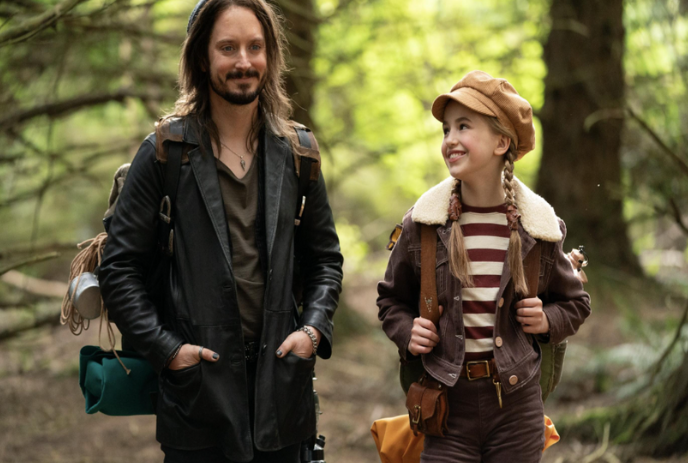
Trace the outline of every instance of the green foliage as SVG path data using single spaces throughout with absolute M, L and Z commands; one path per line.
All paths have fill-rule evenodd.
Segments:
M 367 1 L 317 0 L 316 12 L 322 19 L 315 33 L 317 48 L 311 67 L 316 79 L 314 107 L 310 109 L 325 160 L 324 171 L 341 236 L 347 271 L 380 270 L 370 262 L 387 260 L 383 249 L 390 231 L 423 192 L 447 175 L 440 154 L 441 128 L 428 111 L 433 100 L 469 71 L 477 68 L 509 79 L 538 112 L 543 103 L 545 69 L 541 47 L 549 32 L 548 1 L 492 0 L 481 2 L 456 1 L 371 0 Z M 29 40 L 0 48 L 0 113 L 11 116 L 0 130 L 0 192 L 1 250 L 32 242 L 79 241 L 98 233 L 114 168 L 132 157 L 145 134 L 152 130 L 152 121 L 173 105 L 179 52 L 192 3 L 174 1 L 85 0 L 61 20 Z M 679 1 L 629 0 L 625 5 L 626 44 L 625 62 L 629 105 L 680 159 L 686 159 L 686 48 L 688 27 Z M 680 212 L 688 210 L 688 183 L 673 159 L 631 118 L 624 137 L 625 216 L 630 219 L 635 251 L 645 254 L 658 248 L 686 249 L 684 237 L 666 238 L 666 230 L 675 229 L 670 199 Z M 54 1 L 9 5 L 0 11 L 8 20 L 9 28 L 55 5 Z M 541 154 L 541 126 L 535 117 L 537 148 L 516 165 L 517 176 L 534 186 Z M 77 105 L 70 111 L 47 110 L 51 104 L 119 92 L 123 95 L 95 104 Z M 662 276 L 663 254 L 648 254 L 647 269 Z M 31 108 L 40 114 L 18 122 L 18 117 Z
M 376 0 L 367 2 L 354 2 L 318 29 L 318 52 L 313 64 L 318 80 L 314 115 L 318 137 L 327 154 L 326 173 L 340 227 L 351 227 L 354 223 L 366 231 L 361 237 L 372 251 L 382 249 L 392 228 L 420 195 L 448 175 L 439 150 L 442 138 L 441 126 L 430 114 L 429 107 L 438 95 L 448 91 L 468 70 L 481 69 L 494 75 L 508 78 L 537 111 L 542 104 L 544 69 L 541 42 L 547 35 L 547 2 L 517 2 L 497 0 L 486 2 L 442 1 Z M 534 180 L 539 163 L 540 147 L 517 165 L 517 173 L 530 183 Z M 332 1 L 319 1 L 320 12 L 325 15 L 336 7 Z M 373 222 L 381 225 L 368 227 Z
M 171 34 L 172 11 L 187 10 L 178 4 L 165 6 L 160 2 L 122 1 L 108 2 L 92 0 L 80 4 L 53 27 L 44 30 L 30 40 L 0 47 L 0 113 L 5 118 L 0 131 L 0 222 L 7 224 L 0 233 L 1 250 L 7 250 L 16 245 L 82 241 L 102 231 L 100 220 L 105 209 L 112 176 L 117 167 L 131 158 L 145 135 L 153 130 L 153 122 L 163 101 L 173 101 L 176 74 L 177 46 L 183 38 L 182 16 L 176 15 L 175 34 Z M 52 8 L 54 3 L 27 3 L 15 4 L 18 11 L 9 20 L 8 27 L 16 26 L 36 14 L 36 8 Z
M 688 95 L 686 82 L 688 78 L 688 19 L 680 1 L 631 0 L 625 3 L 626 50 L 624 63 L 628 86 L 627 105 L 648 126 L 649 130 L 632 117 L 627 120 L 627 129 L 624 137 L 623 160 L 627 188 L 625 214 L 632 225 L 631 232 L 635 240 L 635 251 L 640 252 L 654 248 L 685 250 L 688 230 L 679 231 L 674 223 L 688 211 L 688 171 L 679 164 L 688 162 L 688 153 L 685 149 L 688 131 Z M 647 268 L 654 275 L 660 268 L 656 257 Z M 662 240 L 656 242 L 658 235 Z

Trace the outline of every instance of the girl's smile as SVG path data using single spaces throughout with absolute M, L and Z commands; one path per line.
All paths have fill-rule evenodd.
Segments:
M 507 150 L 510 142 L 505 136 L 497 134 L 490 128 L 486 117 L 455 101 L 450 101 L 445 108 L 443 126 L 444 137 L 441 150 L 450 175 L 465 182 L 479 180 L 483 182 L 487 179 L 495 178 L 497 183 L 503 169 L 503 156 Z
M 466 151 L 454 149 L 448 152 L 446 157 L 446 161 L 450 164 L 456 163 L 457 162 L 466 157 L 467 155 Z

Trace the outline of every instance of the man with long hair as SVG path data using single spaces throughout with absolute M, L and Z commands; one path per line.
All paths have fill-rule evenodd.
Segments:
M 180 64 L 180 94 L 173 113 L 161 119 L 156 130 L 144 142 L 133 161 L 112 222 L 100 274 L 104 302 L 125 339 L 160 372 L 160 392 L 156 404 L 158 438 L 168 463 L 203 462 L 299 462 L 299 444 L 316 431 L 312 376 L 316 353 L 328 359 L 332 348 L 332 319 L 341 289 L 342 258 L 322 175 L 311 175 L 306 202 L 295 232 L 295 215 L 301 205 L 298 161 L 304 133 L 311 153 L 318 145 L 311 132 L 290 120 L 291 106 L 283 84 L 285 42 L 278 14 L 265 0 L 200 0 L 190 16 Z M 174 218 L 174 233 L 169 240 L 169 270 L 164 270 L 162 297 L 154 297 L 147 279 L 154 266 L 161 199 L 166 188 L 166 167 L 170 143 L 183 143 L 182 160 L 170 216 Z M 303 309 L 299 314 L 293 288 L 298 287 Z

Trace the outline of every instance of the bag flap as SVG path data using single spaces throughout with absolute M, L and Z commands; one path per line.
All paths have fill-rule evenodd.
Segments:
M 407 410 L 413 414 L 415 411 L 415 405 L 420 405 L 423 394 L 425 387 L 416 382 L 413 382 L 408 390 L 406 404 Z
M 442 393 L 442 391 L 426 388 L 424 392 L 422 397 L 421 408 L 422 418 L 424 422 L 432 418 L 438 410 L 438 402 Z

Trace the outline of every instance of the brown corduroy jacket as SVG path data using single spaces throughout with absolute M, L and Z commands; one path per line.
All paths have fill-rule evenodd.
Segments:
M 448 252 L 451 224 L 448 220 L 447 208 L 455 179 L 449 178 L 425 193 L 404 217 L 402 233 L 391 254 L 384 280 L 378 284 L 379 318 L 388 337 L 397 344 L 402 361 L 406 359 L 414 318 L 419 317 L 421 224 L 438 225 L 437 233 L 439 238 L 437 248 L 436 273 L 439 304 L 445 308 L 437 329 L 441 340 L 431 353 L 422 355 L 423 366 L 430 375 L 450 387 L 456 384 L 464 360 L 465 344 L 460 281 L 453 277 L 449 269 Z M 532 249 L 538 239 L 541 243 L 540 274 L 537 296 L 543 301 L 543 308 L 550 325 L 550 342 L 558 343 L 575 333 L 590 313 L 590 299 L 577 278 L 562 246 L 566 233 L 565 223 L 557 217 L 550 205 L 516 179 L 515 192 L 521 218 L 519 229 L 522 245 L 522 259 Z M 519 300 L 513 288 L 509 267 L 505 260 L 497 301 L 497 309 L 494 336 L 494 355 L 504 391 L 508 394 L 526 385 L 538 372 L 541 360 L 539 347 L 533 335 L 524 333 L 520 324 L 516 321 L 514 304 Z

